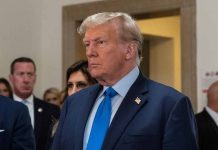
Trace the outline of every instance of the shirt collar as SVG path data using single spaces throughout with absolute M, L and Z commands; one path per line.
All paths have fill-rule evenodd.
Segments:
M 129 89 L 137 78 L 139 74 L 139 69 L 137 66 L 134 68 L 127 74 L 112 86 L 112 87 L 120 96 L 125 97 L 125 96 L 127 93 Z M 104 86 L 103 90 L 102 91 L 99 95 L 99 97 L 101 97 L 106 89 L 108 88 L 108 86 Z
M 33 97 L 34 99 L 33 95 L 31 95 L 27 98 L 24 100 L 23 99 L 19 97 L 15 94 L 13 94 L 13 97 L 15 101 L 22 102 L 23 104 L 23 101 L 25 101 L 30 104 L 33 104 Z
M 210 115 L 213 119 L 217 125 L 218 127 L 218 113 L 213 110 L 207 106 L 205 108 L 206 110 Z

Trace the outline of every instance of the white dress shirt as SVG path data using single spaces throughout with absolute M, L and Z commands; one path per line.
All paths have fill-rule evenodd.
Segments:
M 34 129 L 34 108 L 33 97 L 34 99 L 33 95 L 29 96 L 28 98 L 24 100 L 17 96 L 18 95 L 13 94 L 13 96 L 14 100 L 22 103 L 26 105 L 28 108 L 31 120 L 31 123 Z
M 215 122 L 218 127 L 218 113 L 213 110 L 207 106 L 205 108 L 206 110 Z
M 111 123 L 114 117 L 114 116 L 123 100 L 127 93 L 129 89 L 137 78 L 139 74 L 139 70 L 138 67 L 136 67 L 125 76 L 115 84 L 112 87 L 118 94 L 112 98 L 111 105 L 112 103 L 112 110 L 110 122 Z M 103 96 L 104 91 L 109 87 L 104 86 L 103 90 L 99 93 L 98 98 L 97 98 L 95 103 L 89 116 L 89 118 L 87 122 L 84 134 L 83 146 L 83 150 L 86 150 L 86 148 L 91 130 L 95 115 L 97 111 L 98 107 L 104 98 L 104 94 Z

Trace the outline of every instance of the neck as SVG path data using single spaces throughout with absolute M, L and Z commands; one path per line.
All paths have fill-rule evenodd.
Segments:
M 25 99 L 29 98 L 31 95 L 27 94 L 29 95 L 25 94 L 27 95 L 21 94 L 23 95 L 17 94 L 15 93 L 16 96 L 24 100 Z
M 125 76 L 133 70 L 136 66 L 132 66 L 132 67 L 125 71 L 120 73 L 121 74 L 115 75 L 117 76 L 112 76 L 108 75 L 108 78 L 101 78 L 97 79 L 98 83 L 104 86 L 113 86 L 115 84 Z

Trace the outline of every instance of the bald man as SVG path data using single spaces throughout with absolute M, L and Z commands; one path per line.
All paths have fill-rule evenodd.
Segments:
M 209 150 L 218 149 L 218 81 L 217 81 L 213 83 L 212 83 L 208 90 L 207 95 L 208 104 L 207 105 L 204 109 L 203 111 L 198 114 L 196 114 L 196 118 L 198 127 L 199 141 L 199 150 Z

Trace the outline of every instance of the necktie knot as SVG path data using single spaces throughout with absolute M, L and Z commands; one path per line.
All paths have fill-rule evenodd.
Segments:
M 112 87 L 109 87 L 104 93 L 104 95 L 110 97 L 110 98 L 114 97 L 117 93 Z

